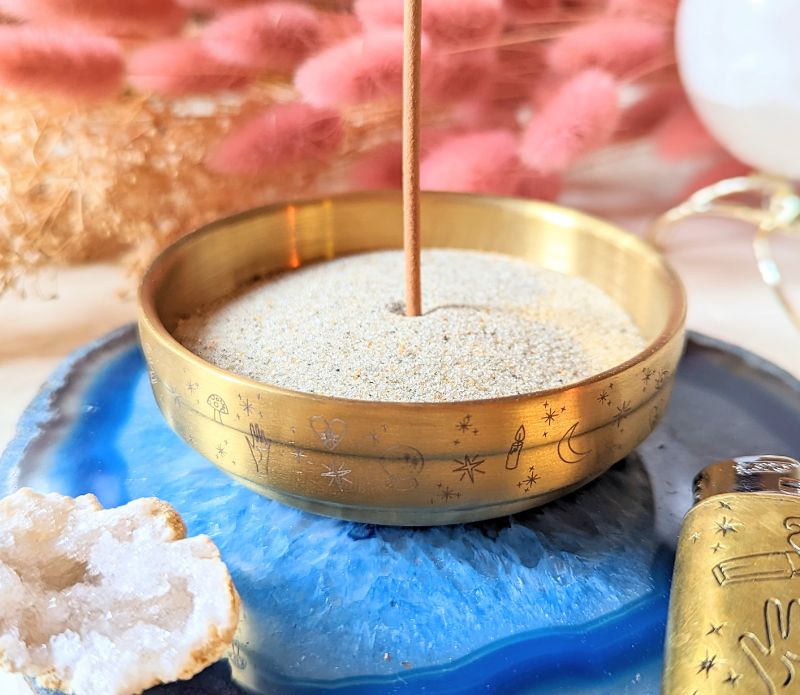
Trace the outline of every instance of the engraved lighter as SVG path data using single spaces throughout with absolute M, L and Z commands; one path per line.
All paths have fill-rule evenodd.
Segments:
M 752 694 L 800 693 L 800 462 L 788 457 L 766 455 L 721 461 L 703 469 L 694 482 L 695 504 L 685 517 L 678 544 L 670 603 L 662 693 L 666 695 L 709 695 L 736 692 Z

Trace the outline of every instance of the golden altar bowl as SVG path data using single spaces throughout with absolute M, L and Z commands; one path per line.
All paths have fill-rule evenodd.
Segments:
M 422 194 L 422 233 L 425 246 L 475 249 L 519 256 L 552 270 L 584 277 L 601 288 L 628 311 L 649 344 L 638 355 L 614 368 L 561 388 L 507 397 L 468 401 L 407 403 L 350 400 L 299 392 L 251 380 L 211 365 L 179 344 L 172 333 L 179 319 L 261 277 L 320 260 L 377 249 L 398 248 L 402 245 L 401 197 L 397 192 L 351 194 L 304 202 L 268 206 L 208 225 L 167 248 L 150 267 L 140 290 L 139 330 L 155 397 L 168 423 L 187 443 L 236 480 L 266 496 L 314 513 L 377 524 L 430 525 L 467 522 L 509 514 L 553 500 L 591 481 L 630 452 L 651 432 L 665 411 L 683 344 L 686 301 L 679 278 L 654 248 L 613 225 L 557 205 L 520 199 L 437 193 Z

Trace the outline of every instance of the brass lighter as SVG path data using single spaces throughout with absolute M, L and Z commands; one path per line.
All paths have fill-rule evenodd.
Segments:
M 783 456 L 756 456 L 721 461 L 703 469 L 694 482 L 695 504 L 685 517 L 678 544 L 670 603 L 662 694 L 667 695 L 707 695 L 739 692 L 754 695 L 800 693 L 800 462 Z

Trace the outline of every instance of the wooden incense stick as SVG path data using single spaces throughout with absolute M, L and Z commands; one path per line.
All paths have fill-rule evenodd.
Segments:
M 403 205 L 405 272 L 406 316 L 421 316 L 420 245 L 419 141 L 420 119 L 419 109 L 420 97 L 421 45 L 421 0 L 404 0 L 403 89 Z

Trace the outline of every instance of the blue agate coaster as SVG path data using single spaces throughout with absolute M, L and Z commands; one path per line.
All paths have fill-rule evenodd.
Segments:
M 692 336 L 680 368 L 670 408 L 658 430 L 633 454 L 592 484 L 552 504 L 517 515 L 466 525 L 412 529 L 374 526 L 318 517 L 269 500 L 236 483 L 184 444 L 165 423 L 154 401 L 133 326 L 125 327 L 72 355 L 47 382 L 21 419 L 17 436 L 0 460 L 0 494 L 24 485 L 74 496 L 92 491 L 106 507 L 147 495 L 168 500 L 183 516 L 190 534 L 206 533 L 218 544 L 243 600 L 243 619 L 229 658 L 188 682 L 153 688 L 151 693 L 443 693 L 658 694 L 674 543 L 681 518 L 691 503 L 691 479 L 697 470 L 719 458 L 758 453 L 790 453 L 800 450 L 800 383 L 760 358 L 700 336 Z

